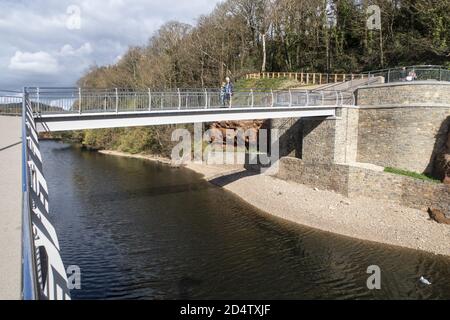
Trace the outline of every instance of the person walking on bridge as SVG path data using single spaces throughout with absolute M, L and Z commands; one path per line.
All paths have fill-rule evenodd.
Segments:
M 231 81 L 230 77 L 226 77 L 226 82 L 224 88 L 224 94 L 223 105 L 225 106 L 229 106 L 231 107 L 232 100 L 231 100 L 233 95 L 234 87 Z

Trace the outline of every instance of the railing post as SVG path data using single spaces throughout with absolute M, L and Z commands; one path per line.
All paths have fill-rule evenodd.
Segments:
M 205 109 L 208 109 L 208 93 L 206 88 L 204 89 L 205 93 Z
M 322 103 L 322 107 L 324 104 L 324 93 L 325 92 L 321 91 Z
M 289 91 L 289 107 L 292 107 L 292 92 L 290 88 Z
M 182 104 L 181 99 L 181 95 L 179 87 L 177 90 L 178 94 L 178 110 L 181 110 L 181 106 Z
M 148 88 L 148 96 L 149 100 L 148 107 L 148 111 L 151 112 L 152 106 L 152 97 L 151 90 L 152 89 Z
M 116 101 L 115 102 L 115 106 L 116 114 L 118 113 L 119 109 L 119 101 L 118 90 L 119 89 L 115 88 L 115 97 Z
M 274 93 L 272 88 L 271 90 L 271 99 L 272 97 L 271 103 L 271 107 L 274 107 Z
M 78 88 L 79 104 L 79 114 L 83 113 L 82 112 L 82 106 L 81 97 L 82 99 L 81 94 L 81 88 Z
M 307 89 L 306 94 L 306 106 L 309 106 L 309 92 Z
M 341 101 L 341 107 L 344 103 L 344 99 L 342 91 L 338 92 L 340 93 Z
M 254 93 L 252 88 L 251 90 L 251 106 L 253 109 L 254 105 Z
M 390 83 L 390 75 L 391 71 L 389 68 L 388 73 L 388 79 L 387 83 Z
M 40 113 L 40 89 L 38 86 L 37 91 L 37 113 Z
M 339 104 L 339 96 L 338 91 L 335 91 L 336 99 L 336 103 L 335 103 L 337 107 Z

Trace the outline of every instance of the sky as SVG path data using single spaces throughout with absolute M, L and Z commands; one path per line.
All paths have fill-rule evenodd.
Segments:
M 145 45 L 154 32 L 164 23 L 174 20 L 194 24 L 199 16 L 211 12 L 220 0 L 67 0 L 0 0 L 0 89 L 19 89 L 25 86 L 74 86 L 77 80 L 93 65 L 102 66 L 116 63 L 130 46 Z

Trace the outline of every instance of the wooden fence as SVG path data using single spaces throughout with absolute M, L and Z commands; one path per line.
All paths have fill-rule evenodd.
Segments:
M 368 78 L 368 74 L 335 74 L 313 73 L 308 73 L 278 72 L 266 72 L 262 73 L 252 73 L 244 75 L 243 79 L 279 79 L 279 78 L 296 80 L 306 85 L 318 85 L 332 83 L 336 83 L 360 79 Z

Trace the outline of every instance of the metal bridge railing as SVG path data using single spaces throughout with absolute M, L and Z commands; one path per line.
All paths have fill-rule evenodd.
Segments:
M 142 91 L 126 91 L 117 89 L 109 90 L 99 90 L 76 88 L 28 88 L 27 92 L 34 112 L 42 115 L 51 114 L 79 114 L 102 113 L 142 112 L 173 111 L 178 110 L 183 111 L 209 109 L 236 108 L 298 107 L 303 106 L 308 107 L 354 105 L 354 98 L 353 93 L 337 91 L 316 91 L 294 90 L 276 91 L 272 90 L 264 91 L 255 90 L 237 91 L 229 98 L 216 89 L 198 89 L 190 91 L 180 89 L 168 91 L 153 91 L 149 89 Z
M 16 91 L 4 90 L 0 90 L 0 115 L 21 116 L 22 112 L 22 92 Z
M 379 70 L 369 72 L 365 73 L 370 77 L 383 77 L 386 83 L 406 82 L 423 81 L 431 80 L 440 81 L 450 81 L 450 69 L 446 67 L 442 66 L 412 66 L 396 68 Z

